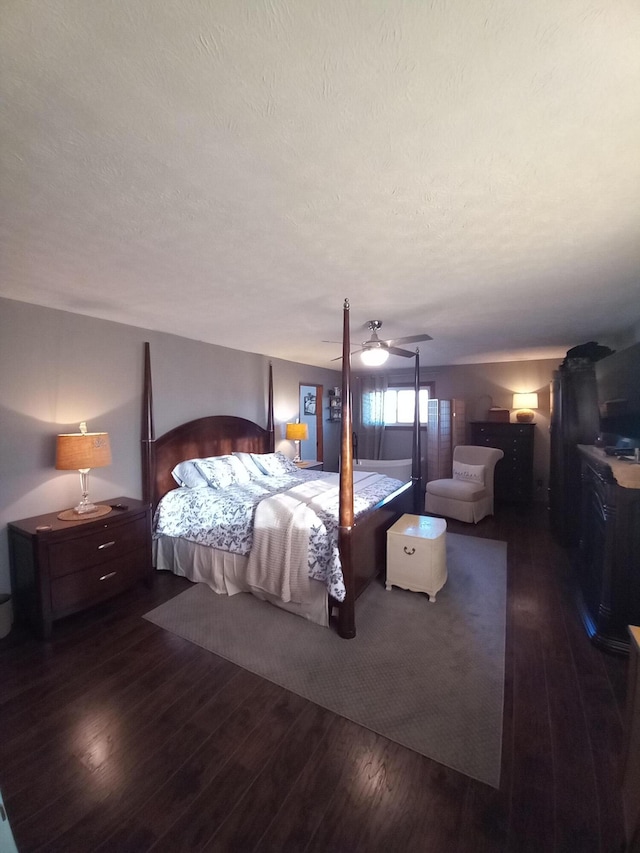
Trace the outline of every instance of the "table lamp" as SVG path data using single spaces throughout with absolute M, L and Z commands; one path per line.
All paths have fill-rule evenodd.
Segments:
M 61 434 L 57 436 L 56 457 L 55 469 L 60 470 L 78 470 L 80 474 L 82 496 L 80 502 L 74 509 L 74 513 L 81 515 L 97 512 L 99 508 L 88 500 L 88 474 L 90 469 L 111 465 L 111 452 L 108 432 L 88 433 L 85 421 L 79 425 L 80 432 L 71 434 Z
M 520 423 L 529 423 L 533 421 L 534 413 L 532 410 L 538 408 L 538 397 L 537 393 L 514 393 L 513 398 L 513 408 L 518 410 L 516 413 L 516 420 Z
M 294 462 L 298 462 L 301 461 L 300 448 L 300 441 L 309 439 L 307 423 L 286 423 L 286 439 L 296 442 L 296 454 L 294 458 Z

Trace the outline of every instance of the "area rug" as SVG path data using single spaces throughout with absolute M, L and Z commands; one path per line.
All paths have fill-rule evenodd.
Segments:
M 393 588 L 388 592 L 380 581 L 369 585 L 356 604 L 356 638 L 343 641 L 332 629 L 322 628 L 245 594 L 218 596 L 203 584 L 197 584 L 145 615 L 148 620 L 348 719 L 451 768 L 496 788 L 500 782 L 506 612 L 506 542 L 447 533 L 448 581 L 432 604 L 426 595 Z

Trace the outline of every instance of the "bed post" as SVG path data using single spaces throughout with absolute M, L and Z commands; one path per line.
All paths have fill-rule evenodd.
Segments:
M 273 381 L 273 374 L 272 361 L 269 362 L 268 387 L 268 401 L 267 424 L 267 431 L 269 434 L 269 448 L 270 452 L 274 452 L 275 448 L 274 414 Z
M 415 514 L 420 514 L 423 512 L 421 483 L 422 483 L 421 437 L 420 428 L 420 404 L 419 400 L 420 388 L 420 377 L 419 350 L 416 346 L 415 363 L 414 385 L 415 393 L 414 428 L 413 441 L 412 464 L 413 500 Z
M 339 496 L 339 523 L 338 544 L 346 592 L 345 602 L 340 603 L 338 611 L 338 633 L 343 638 L 352 638 L 356 636 L 355 621 L 355 582 L 351 548 L 352 546 L 351 536 L 354 520 L 353 489 L 353 457 L 352 412 L 350 380 L 350 351 L 349 300 L 345 299 L 343 313 L 342 389 L 342 421 Z
M 154 498 L 155 466 L 155 440 L 153 416 L 153 402 L 149 342 L 144 343 L 144 369 L 143 402 L 141 439 L 142 469 L 142 498 L 145 503 L 152 505 Z

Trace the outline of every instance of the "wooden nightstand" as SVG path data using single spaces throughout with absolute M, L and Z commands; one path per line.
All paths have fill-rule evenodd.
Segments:
M 298 468 L 306 470 L 323 470 L 323 462 L 312 460 L 302 460 L 295 463 Z
M 119 504 L 127 509 L 114 509 L 107 515 L 91 520 L 61 521 L 57 511 L 8 524 L 13 604 L 17 620 L 29 622 L 42 639 L 50 638 L 53 621 L 84 609 L 119 593 L 143 579 L 150 583 L 153 576 L 151 549 L 151 509 L 146 503 L 126 497 L 118 497 L 105 502 L 110 505 Z

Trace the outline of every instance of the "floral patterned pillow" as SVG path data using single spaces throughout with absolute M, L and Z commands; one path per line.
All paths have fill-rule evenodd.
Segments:
M 236 484 L 246 483 L 250 481 L 250 474 L 246 468 L 239 459 L 231 455 L 194 460 L 195 466 L 211 488 L 221 489 Z
M 264 476 L 264 472 L 262 468 L 258 467 L 257 463 L 252 458 L 252 454 L 248 452 L 233 451 L 233 456 L 239 459 L 246 468 L 251 476 Z
M 274 453 L 258 454 L 251 454 L 251 458 L 262 471 L 265 475 L 276 476 L 289 473 L 298 473 L 299 469 L 286 455 L 279 451 Z

